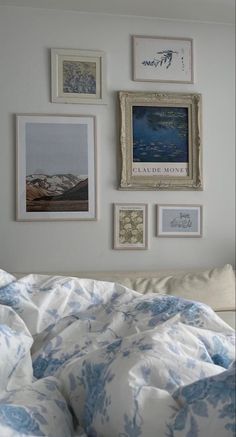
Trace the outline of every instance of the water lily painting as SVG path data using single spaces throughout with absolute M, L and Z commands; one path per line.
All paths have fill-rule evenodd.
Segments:
M 136 92 L 120 92 L 121 120 L 121 141 L 122 169 L 120 189 L 173 190 L 189 189 L 198 190 L 202 189 L 201 168 L 201 133 L 200 128 L 201 94 L 195 94 Z
M 193 40 L 190 38 L 178 38 L 166 37 L 133 35 L 133 80 L 138 81 L 166 82 L 185 83 L 193 83 Z
M 147 249 L 147 204 L 114 204 L 114 249 Z
M 185 107 L 167 106 L 132 106 L 133 132 L 133 175 L 146 170 L 147 163 L 164 163 L 161 173 L 165 174 L 166 164 L 174 163 L 172 173 L 175 173 L 176 176 L 186 176 L 188 173 L 188 118 L 188 109 Z M 148 170 L 153 171 L 154 167 L 150 164 Z
M 17 115 L 17 190 L 17 220 L 62 220 L 95 219 L 96 215 L 95 136 L 95 119 L 91 116 L 65 116 L 33 115 Z

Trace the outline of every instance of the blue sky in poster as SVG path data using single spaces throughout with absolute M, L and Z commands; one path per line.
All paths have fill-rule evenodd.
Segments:
M 43 173 L 48 175 L 59 174 L 65 174 L 84 175 L 88 174 L 88 167 L 87 126 L 82 124 L 46 123 L 26 123 L 26 175 Z
M 133 106 L 133 162 L 188 162 L 188 109 L 181 107 L 169 107 Z

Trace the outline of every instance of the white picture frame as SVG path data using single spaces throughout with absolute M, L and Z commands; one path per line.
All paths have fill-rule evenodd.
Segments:
M 105 52 L 101 51 L 89 50 L 65 49 L 61 49 L 51 48 L 51 101 L 55 103 L 69 103 L 92 104 L 105 104 L 107 95 L 106 90 L 106 57 Z
M 203 208 L 202 205 L 193 205 L 183 204 L 179 205 L 157 204 L 157 237 L 202 237 L 202 212 Z
M 89 115 L 60 115 L 38 114 L 16 114 L 16 156 L 17 174 L 16 179 L 17 183 L 16 190 L 16 221 L 31 221 L 78 220 L 96 220 L 97 216 L 96 173 L 96 117 Z
M 193 58 L 193 38 L 183 38 L 156 36 L 133 35 L 132 39 L 133 45 L 133 81 L 156 82 L 193 83 L 194 83 Z
M 133 204 L 123 203 L 118 203 L 114 205 L 114 249 L 135 250 L 143 250 L 148 249 L 148 204 L 131 203 Z

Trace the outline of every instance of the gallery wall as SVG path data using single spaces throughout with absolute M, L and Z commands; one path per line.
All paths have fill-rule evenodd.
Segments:
M 218 266 L 228 263 L 234 264 L 235 220 L 235 139 L 234 134 L 235 112 L 235 67 L 234 27 L 230 25 L 120 16 L 1 6 L 0 11 L 0 194 L 0 268 L 16 272 L 66 272 L 96 270 L 141 270 L 191 268 Z M 97 117 L 97 159 L 98 221 L 54 222 L 16 222 L 15 201 L 15 159 L 15 115 L 17 114 L 90 114 Z M 119 108 L 117 94 L 119 90 L 140 91 L 196 92 L 202 94 L 203 175 L 204 191 L 119 191 Z M 92 50 L 105 50 L 107 57 L 107 77 L 108 105 L 67 104 L 50 102 L 50 48 L 70 48 Z M 131 35 L 153 35 L 194 38 L 194 64 L 195 84 L 132 82 L 132 62 Z M 113 250 L 113 203 L 149 203 L 149 250 Z M 203 204 L 203 238 L 156 238 L 156 204 Z

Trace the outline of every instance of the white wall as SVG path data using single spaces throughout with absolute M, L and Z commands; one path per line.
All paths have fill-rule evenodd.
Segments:
M 0 268 L 10 271 L 52 271 L 66 272 L 80 270 L 123 270 L 185 268 L 216 266 L 234 262 L 234 186 L 234 151 L 235 147 L 234 130 L 234 63 L 234 27 L 229 25 L 101 15 L 83 14 L 71 12 L 1 6 L 0 11 L 0 213 Z M 94 222 L 15 222 L 15 123 L 14 117 L 15 113 L 92 114 L 97 116 L 98 158 L 98 186 L 99 220 Z M 117 166 L 119 139 L 119 114 L 116 95 L 119 90 L 139 90 L 189 92 L 200 92 L 203 97 L 203 156 L 204 192 L 129 192 L 117 190 L 119 177 Z M 50 64 L 49 51 L 50 47 L 61 48 L 98 49 L 107 52 L 109 101 L 107 106 L 95 105 L 50 104 Z M 132 82 L 131 77 L 131 34 L 192 37 L 194 42 L 195 85 L 142 83 Z M 149 251 L 124 251 L 112 250 L 112 202 L 149 202 Z M 155 237 L 155 207 L 156 203 L 185 203 L 202 204 L 204 208 L 203 238 L 163 239 Z

